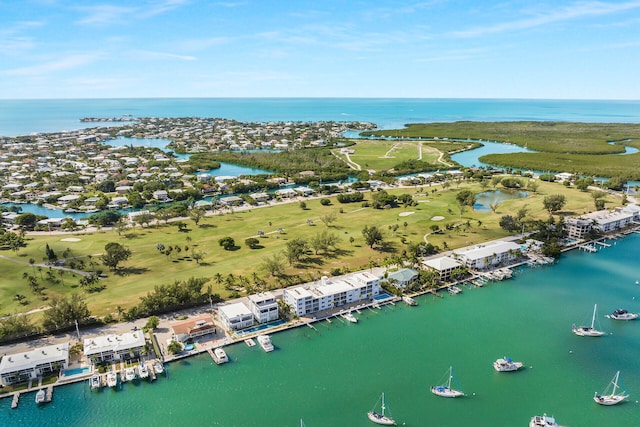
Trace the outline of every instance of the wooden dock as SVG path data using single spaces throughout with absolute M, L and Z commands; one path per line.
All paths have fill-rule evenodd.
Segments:
M 12 409 L 16 409 L 18 406 L 20 394 L 20 392 L 15 392 L 13 396 L 11 407 Z
M 47 403 L 52 401 L 53 395 L 54 386 L 53 385 L 49 385 L 46 389 L 45 402 L 47 402 Z
M 210 356 L 215 363 L 219 363 L 216 360 L 216 358 L 212 348 L 207 348 L 207 351 Z

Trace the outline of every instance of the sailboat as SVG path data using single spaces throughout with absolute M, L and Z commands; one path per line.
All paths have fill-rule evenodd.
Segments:
M 378 402 L 381 402 L 381 413 L 376 412 L 377 403 L 371 411 L 367 413 L 368 419 L 377 424 L 386 425 L 396 425 L 396 423 L 392 416 L 390 409 L 389 410 L 389 416 L 385 415 L 385 409 L 389 409 L 385 405 L 385 397 L 383 392 L 379 401 Z
M 623 387 L 618 384 L 619 380 L 620 371 L 618 371 L 609 385 L 602 395 L 596 392 L 594 396 L 594 401 L 599 404 L 608 406 L 618 404 L 630 396 L 626 392 Z M 610 386 L 611 388 L 611 393 L 607 394 Z M 621 393 L 616 393 L 619 388 L 621 389 Z
M 453 398 L 461 396 L 465 396 L 463 392 L 458 390 L 452 389 L 451 386 L 452 379 L 454 378 L 453 373 L 452 367 L 450 367 L 448 374 L 448 380 L 445 384 L 431 387 L 431 392 L 434 394 L 442 397 Z
M 597 309 L 597 304 L 595 304 L 592 319 L 590 326 L 579 326 L 579 327 L 574 324 L 572 328 L 573 333 L 579 336 L 599 337 L 605 334 L 603 331 L 595 330 L 594 325 Z

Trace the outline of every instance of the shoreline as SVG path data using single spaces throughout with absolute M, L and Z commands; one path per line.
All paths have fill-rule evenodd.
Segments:
M 160 350 L 161 354 L 154 359 L 145 359 L 144 363 L 158 359 L 162 363 L 170 363 L 206 353 L 216 348 L 229 346 L 241 343 L 265 333 L 273 334 L 305 326 L 315 329 L 313 324 L 325 321 L 331 323 L 331 318 L 337 318 L 352 311 L 380 309 L 384 306 L 402 302 L 402 298 L 396 295 L 392 295 L 384 291 L 388 298 L 365 302 L 359 301 L 349 306 L 340 307 L 340 310 L 328 310 L 317 316 L 294 319 L 282 324 L 238 336 L 237 334 L 224 332 L 224 338 L 211 340 L 203 346 L 198 339 L 196 348 L 187 352 L 182 351 L 175 355 L 166 355 Z M 90 372 L 73 375 L 69 377 L 61 376 L 53 383 L 42 385 L 32 386 L 30 379 L 28 388 L 1 394 L 0 399 L 12 397 L 13 401 L 12 408 L 17 408 L 20 394 L 36 392 L 42 389 L 52 390 L 48 396 L 50 400 L 55 387 L 87 381 L 94 375 L 98 375 L 82 357 L 74 368 L 90 368 Z M 486 276 L 481 272 L 472 272 L 471 276 L 430 289 L 424 289 L 404 295 L 414 297 L 430 294 L 439 298 L 444 298 L 439 292 L 468 283 L 476 287 L 483 287 L 484 283 L 475 280 Z M 586 246 L 600 244 L 604 248 L 612 245 L 600 241 L 624 238 L 633 233 L 640 234 L 640 223 L 622 232 L 613 234 L 588 241 L 577 241 L 562 249 L 562 253 L 577 249 L 582 249 Z M 500 268 L 512 269 L 525 266 L 532 266 L 531 261 L 536 258 L 528 258 Z M 206 313 L 213 315 L 206 306 L 188 310 L 189 314 Z M 150 337 L 151 341 L 158 343 L 157 332 L 151 332 Z M 94 329 L 111 329 L 111 325 Z M 136 322 L 129 322 L 116 324 L 121 326 Z M 177 312 L 172 314 L 174 319 L 181 312 Z M 0 351 L 4 351 L 6 346 L 0 346 Z M 171 322 L 166 318 L 160 322 Z M 31 343 L 30 341 L 23 343 L 18 343 L 15 345 Z M 58 337 L 60 341 L 66 341 L 62 337 Z M 26 349 L 35 347 L 26 345 Z M 123 368 L 115 372 L 124 372 Z M 281 288 L 274 292 L 282 292 Z M 489 283 L 495 280 L 489 279 Z

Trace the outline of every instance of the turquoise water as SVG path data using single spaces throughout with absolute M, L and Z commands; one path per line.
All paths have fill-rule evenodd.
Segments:
M 366 417 L 383 390 L 399 426 L 463 426 L 496 427 L 525 426 L 533 414 L 552 413 L 561 424 L 574 427 L 638 426 L 640 418 L 640 359 L 640 322 L 615 322 L 603 316 L 620 307 L 640 312 L 640 269 L 636 261 L 640 255 L 640 235 L 631 235 L 594 254 L 578 251 L 567 254 L 555 265 L 519 270 L 514 279 L 478 288 L 465 288 L 463 294 L 441 298 L 420 296 L 418 308 L 398 304 L 378 310 L 363 310 L 356 325 L 338 320 L 315 323 L 317 331 L 306 327 L 271 335 L 277 351 L 266 353 L 257 346 L 250 348 L 243 343 L 225 348 L 232 362 L 218 367 L 207 354 L 168 364 L 167 375 L 152 383 L 142 381 L 123 384 L 122 389 L 90 392 L 86 383 L 55 388 L 53 403 L 38 407 L 30 394 L 22 397 L 19 408 L 11 411 L 9 399 L 0 400 L 0 425 L 81 425 L 85 426 L 134 425 L 298 426 L 302 417 L 306 426 L 372 426 Z M 603 391 L 618 369 L 632 398 L 617 407 L 602 407 L 592 401 L 593 392 Z M 429 386 L 438 384 L 450 364 L 468 398 L 440 399 L 429 392 Z M 589 324 L 594 304 L 599 304 L 598 320 L 609 336 L 590 339 L 571 334 L 571 323 Z M 516 373 L 495 373 L 491 363 L 503 355 L 525 363 L 526 368 Z
M 48 132 L 93 127 L 95 123 L 82 123 L 78 120 L 83 117 L 118 117 L 124 114 L 131 114 L 136 117 L 216 117 L 255 122 L 280 121 L 371 121 L 383 128 L 397 128 L 409 123 L 469 120 L 480 121 L 555 120 L 571 121 L 640 123 L 640 101 L 488 99 L 336 98 L 158 98 L 154 99 L 79 99 L 57 100 L 0 100 L 0 136 L 26 135 L 35 132 Z

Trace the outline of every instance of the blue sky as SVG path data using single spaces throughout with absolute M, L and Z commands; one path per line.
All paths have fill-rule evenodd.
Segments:
M 640 0 L 602 1 L 484 1 L 286 0 L 226 0 L 144 0 L 116 1 L 0 0 L 0 98 L 229 97 L 352 97 L 640 99 Z

